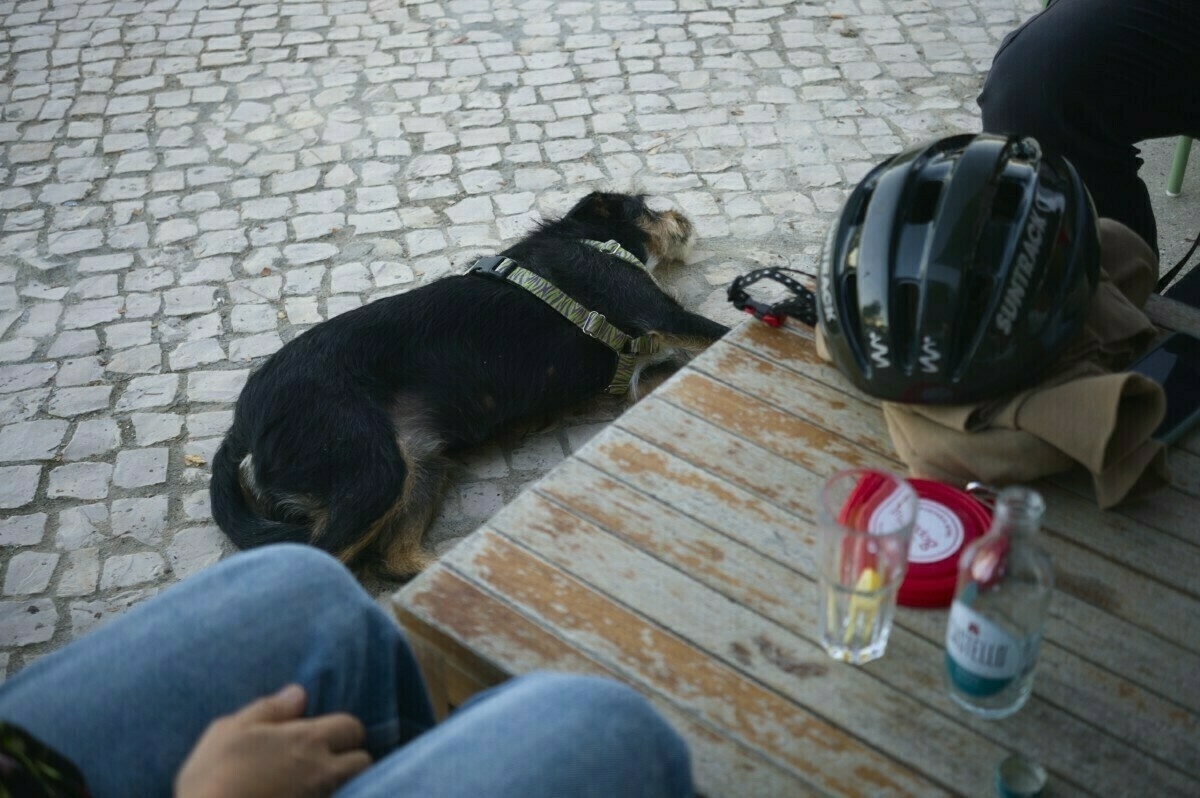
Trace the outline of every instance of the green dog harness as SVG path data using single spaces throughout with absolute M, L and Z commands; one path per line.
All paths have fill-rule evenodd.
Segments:
M 628 392 L 634 371 L 635 356 L 660 351 L 661 344 L 658 338 L 648 335 L 633 337 L 623 332 L 608 322 L 603 314 L 589 310 L 540 276 L 526 269 L 507 257 L 493 256 L 479 259 L 466 271 L 497 277 L 520 287 L 540 299 L 588 335 L 612 349 L 617 355 L 616 368 L 610 384 L 604 391 L 609 394 L 622 395 Z M 645 270 L 645 265 L 614 240 L 603 242 L 581 239 L 582 242 L 604 253 L 614 255 Z

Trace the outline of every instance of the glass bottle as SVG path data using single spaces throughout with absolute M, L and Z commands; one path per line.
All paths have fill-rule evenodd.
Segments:
M 968 546 L 960 556 L 956 594 L 949 615 L 945 647 L 946 685 L 954 702 L 983 718 L 1003 718 L 1019 710 L 1031 693 L 1043 626 L 1053 589 L 1053 572 L 1049 558 L 1034 542 L 1046 506 L 1040 494 L 1030 488 L 1017 486 L 1004 489 L 996 498 L 992 523 L 988 533 Z

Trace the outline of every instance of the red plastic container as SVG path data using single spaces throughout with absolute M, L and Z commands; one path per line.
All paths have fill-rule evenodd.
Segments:
M 956 585 L 959 554 L 965 546 L 987 532 L 991 522 L 991 511 L 964 490 L 932 480 L 908 479 L 919 499 L 918 515 L 909 549 L 909 563 L 905 578 L 898 592 L 898 603 L 903 606 L 931 608 L 949 606 L 952 602 Z

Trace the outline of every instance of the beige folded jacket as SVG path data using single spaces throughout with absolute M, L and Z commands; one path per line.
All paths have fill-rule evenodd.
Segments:
M 1113 220 L 1100 220 L 1101 281 L 1081 333 L 1044 380 L 1036 387 L 990 402 L 953 406 L 882 403 L 893 444 L 913 476 L 960 484 L 976 479 L 998 486 L 1029 482 L 1082 464 L 1091 474 L 1099 507 L 1108 508 L 1129 497 L 1170 483 L 1164 445 L 1149 438 L 1164 416 L 1166 400 L 1161 386 L 1143 376 L 1122 371 L 1157 338 L 1157 330 L 1141 310 L 1157 280 L 1157 257 L 1139 236 Z M 818 334 L 818 352 L 828 357 Z

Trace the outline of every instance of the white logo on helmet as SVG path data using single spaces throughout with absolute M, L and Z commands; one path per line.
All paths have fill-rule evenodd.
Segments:
M 873 330 L 868 332 L 868 337 L 871 350 L 870 356 L 876 367 L 882 369 L 890 368 L 889 350 L 881 335 L 877 332 Z
M 835 224 L 830 227 L 826 237 L 821 255 L 821 265 L 818 276 L 819 284 L 819 296 L 821 309 L 827 321 L 836 322 L 838 317 L 837 310 L 834 302 L 832 282 L 834 247 L 837 225 Z
M 940 369 L 937 363 L 942 358 L 936 347 L 936 342 L 929 336 L 925 336 L 922 343 L 923 354 L 919 358 L 921 368 L 924 373 L 937 373 Z
M 1007 335 L 1011 335 L 1013 325 L 1022 307 L 1044 238 L 1048 220 L 1046 214 L 1053 208 L 1039 196 L 1026 226 L 1013 273 L 995 321 L 997 329 Z
M 821 274 L 820 296 L 822 309 L 828 321 L 837 322 L 837 315 L 836 308 L 833 297 L 831 269 L 826 265 Z

